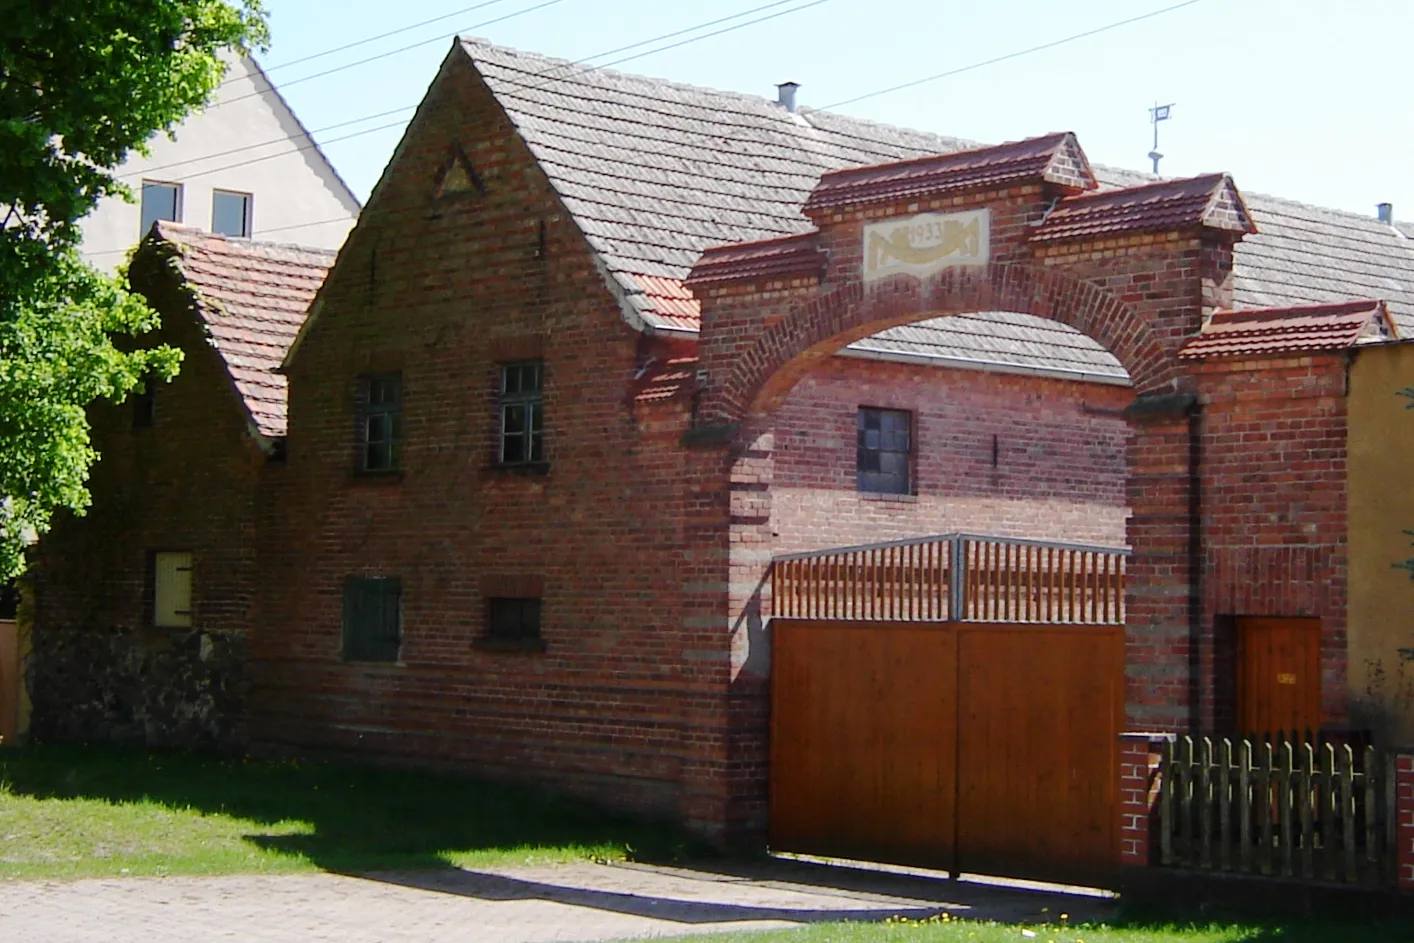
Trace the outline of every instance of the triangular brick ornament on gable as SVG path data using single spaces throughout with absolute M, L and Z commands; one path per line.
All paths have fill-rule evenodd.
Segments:
M 449 154 L 437 174 L 433 195 L 434 199 L 465 194 L 485 194 L 485 187 L 475 169 L 459 144 L 454 143 L 449 146 Z
M 1230 175 L 1223 174 L 1213 193 L 1203 217 L 1203 225 L 1210 227 L 1252 234 L 1257 232 L 1257 228 L 1238 189 Z
M 1089 191 L 1097 189 L 1098 185 L 1087 157 L 1081 148 L 1074 133 L 1068 131 L 1059 140 L 1043 175 L 1043 179 L 1068 189 Z

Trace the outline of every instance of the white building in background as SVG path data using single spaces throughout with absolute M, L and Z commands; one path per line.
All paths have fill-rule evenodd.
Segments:
M 104 271 L 116 268 L 156 220 L 169 220 L 230 236 L 338 250 L 357 218 L 361 205 L 252 57 L 231 60 L 228 73 L 211 106 L 180 123 L 171 139 L 161 132 L 150 141 L 150 156 L 133 155 L 119 168 L 117 176 L 139 195 L 139 204 L 106 199 L 82 222 L 84 258 Z

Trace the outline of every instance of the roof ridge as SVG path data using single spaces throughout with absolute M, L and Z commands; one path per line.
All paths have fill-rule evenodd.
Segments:
M 203 241 L 209 241 L 218 245 L 229 246 L 238 251 L 243 248 L 264 248 L 303 252 L 322 256 L 332 260 L 337 254 L 337 250 L 292 243 L 283 243 L 239 237 L 233 237 L 203 230 L 196 226 L 168 221 L 158 221 L 156 224 L 158 233 L 164 241 L 194 246 L 192 240 L 180 238 L 184 236 L 194 236 Z
M 607 68 L 583 67 L 577 62 L 495 43 L 481 37 L 458 36 L 458 42 L 517 57 L 564 65 L 581 67 L 576 74 L 546 80 L 555 82 L 572 81 L 575 75 L 591 72 L 625 79 L 640 83 L 714 95 L 742 101 L 751 101 L 774 105 L 773 101 L 765 96 L 680 82 L 648 75 Z M 807 118 L 812 114 L 819 114 L 866 126 L 957 142 L 969 150 L 993 145 L 948 136 L 940 133 L 857 117 L 820 108 L 803 107 L 796 113 Z M 1254 191 L 1244 192 L 1245 197 L 1282 203 L 1370 222 L 1378 223 L 1378 219 L 1350 210 L 1325 206 Z M 1144 184 L 1120 187 L 1129 189 L 1223 174 L 1231 175 L 1229 171 L 1203 173 L 1182 177 L 1161 177 Z M 1136 169 L 1104 164 L 1091 164 L 1098 178 L 1102 172 L 1129 174 L 1150 177 L 1154 175 Z M 1084 196 L 1095 196 L 1108 191 L 1101 190 Z M 839 133 L 813 127 L 828 133 Z

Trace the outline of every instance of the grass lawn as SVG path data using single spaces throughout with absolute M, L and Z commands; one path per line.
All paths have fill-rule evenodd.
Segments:
M 65 747 L 0 749 L 0 879 L 68 878 L 125 875 L 208 874 L 326 870 L 345 871 L 553 863 L 584 859 L 673 858 L 688 850 L 679 832 L 621 821 L 594 806 L 547 791 L 440 775 L 308 763 L 226 760 L 182 754 Z
M 1302 921 L 1175 926 L 1141 920 L 1128 921 L 1114 926 L 1070 925 L 1064 921 L 1024 926 L 936 918 L 922 921 L 896 920 L 883 923 L 822 923 L 799 929 L 759 933 L 713 934 L 673 938 L 660 943 L 854 943 L 1348 943 L 1408 943 L 1414 939 L 1414 924 L 1390 921 Z

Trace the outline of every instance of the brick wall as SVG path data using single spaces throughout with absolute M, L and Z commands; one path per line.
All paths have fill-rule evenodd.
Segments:
M 1204 696 L 1201 711 L 1203 725 L 1224 728 L 1233 721 L 1236 642 L 1228 616 L 1315 616 L 1321 618 L 1322 708 L 1326 724 L 1341 725 L 1347 718 L 1345 611 L 1346 607 L 1346 365 L 1341 355 L 1325 354 L 1306 357 L 1211 360 L 1200 369 L 1204 562 L 1202 668 Z
M 954 531 L 1117 545 L 1125 544 L 1125 453 L 1128 425 L 1118 414 L 1134 397 L 1128 387 L 833 356 L 812 371 L 793 389 L 777 414 L 771 520 L 779 553 Z M 915 494 L 904 496 L 862 495 L 856 489 L 856 418 L 860 405 L 907 410 L 914 414 Z
M 425 103 L 341 256 L 291 369 L 289 459 L 272 486 L 261 553 L 270 582 L 255 639 L 255 736 L 264 747 L 338 750 L 546 781 L 655 813 L 676 815 L 690 804 L 682 768 L 719 747 L 710 728 L 724 705 L 726 640 L 684 627 L 682 488 L 688 456 L 676 443 L 688 421 L 685 401 L 634 408 L 633 379 L 644 353 L 580 236 L 513 129 L 472 71 L 458 58 Z M 545 468 L 517 471 L 495 465 L 497 364 L 529 357 L 545 360 Z M 403 589 L 403 643 L 397 664 L 347 664 L 340 656 L 341 586 L 348 576 L 398 576 Z M 391 369 L 402 373 L 403 419 L 402 474 L 372 477 L 355 474 L 355 397 L 360 374 Z M 474 644 L 486 631 L 486 597 L 519 593 L 527 585 L 543 593 L 543 653 L 486 651 Z M 485 190 L 435 199 L 433 186 L 455 143 L 464 150 Z
M 245 738 L 247 632 L 259 580 L 255 557 L 258 483 L 267 458 L 248 431 L 248 420 L 223 366 L 166 269 L 144 269 L 135 265 L 134 282 L 162 313 L 163 325 L 149 340 L 178 346 L 186 353 L 177 379 L 156 388 L 153 426 L 134 429 L 132 403 L 94 405 L 90 411 L 93 443 L 100 455 L 89 482 L 94 504 L 83 518 L 63 514 L 39 545 L 35 568 L 34 652 L 27 671 L 33 706 L 31 733 L 43 740 L 107 740 L 163 745 L 239 746 Z M 154 628 L 151 609 L 152 554 L 163 549 L 193 553 L 193 625 L 189 628 Z

